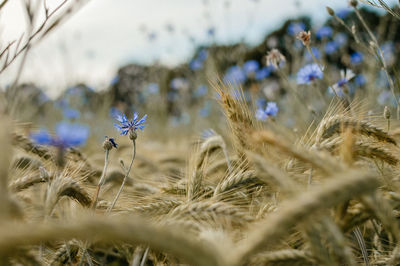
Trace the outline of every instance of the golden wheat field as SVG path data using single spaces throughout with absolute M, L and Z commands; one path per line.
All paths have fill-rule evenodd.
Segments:
M 0 88 L 0 265 L 187 265 L 210 266 L 275 265 L 400 265 L 400 4 L 382 0 L 342 1 L 343 9 L 327 7 L 325 21 L 317 25 L 307 16 L 292 17 L 273 30 L 257 46 L 238 43 L 226 45 L 213 40 L 199 45 L 191 60 L 174 67 L 158 64 L 142 65 L 134 63 L 121 67 L 111 83 L 98 90 L 82 82 L 63 90 L 57 96 L 47 97 L 45 88 L 23 80 L 32 51 L 62 24 L 74 20 L 74 14 L 85 7 L 84 1 L 67 0 L 49 8 L 46 1 L 21 1 L 28 23 L 25 33 L 17 40 L 1 40 L 0 61 L 0 79 L 11 78 L 11 83 Z M 5 14 L 12 1 L 3 0 L 0 6 L 0 15 Z M 148 30 L 146 34 L 150 46 L 159 35 Z M 206 27 L 207 35 L 217 39 L 218 30 Z M 178 33 L 171 24 L 165 31 Z M 214 4 L 203 1 L 204 9 Z M 224 1 L 228 13 L 231 1 Z M 262 7 L 262 0 L 251 3 Z

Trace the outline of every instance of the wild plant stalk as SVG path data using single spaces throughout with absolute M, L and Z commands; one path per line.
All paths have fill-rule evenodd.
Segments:
M 382 64 L 383 69 L 389 84 L 390 89 L 394 98 L 395 100 L 396 98 L 397 108 L 397 119 L 400 119 L 399 114 L 400 116 L 400 102 L 397 98 L 395 92 L 394 82 L 393 81 L 389 74 L 387 64 L 383 54 L 383 52 L 379 45 L 378 41 L 364 19 L 356 6 L 354 6 L 354 9 L 357 16 L 363 26 L 367 32 L 371 39 L 372 48 L 376 48 L 377 49 L 373 51 L 376 52 Z
M 133 153 L 132 157 L 131 162 L 127 171 L 124 177 L 123 181 L 117 194 L 112 203 L 112 204 L 107 211 L 107 213 L 110 213 L 114 207 L 116 203 L 119 198 L 130 172 L 136 155 L 136 143 L 135 139 L 132 140 L 133 146 Z
M 92 204 L 91 208 L 94 209 L 96 208 L 96 206 L 98 198 L 101 188 L 104 183 L 107 169 L 109 161 L 109 149 L 106 149 L 105 152 L 105 159 L 104 166 L 101 177 L 100 176 L 99 184 L 98 182 L 96 193 L 92 202 Z

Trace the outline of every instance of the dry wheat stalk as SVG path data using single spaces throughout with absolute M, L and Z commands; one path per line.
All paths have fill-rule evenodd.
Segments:
M 308 217 L 312 213 L 329 208 L 363 194 L 367 194 L 376 189 L 379 184 L 378 180 L 373 174 L 357 170 L 350 170 L 338 174 L 329 179 L 326 183 L 318 187 L 303 193 L 296 197 L 288 201 L 281 206 L 278 212 L 274 212 L 266 217 L 264 222 L 257 226 L 257 230 L 253 230 L 247 240 L 242 243 L 240 249 L 232 260 L 232 265 L 240 265 L 253 254 L 263 249 L 267 249 L 270 244 L 285 235 L 292 227 Z
M 0 228 L 0 254 L 12 254 L 16 247 L 27 245 L 33 245 L 48 241 L 65 240 L 74 238 L 83 240 L 112 241 L 120 241 L 132 244 L 146 244 L 150 246 L 152 250 L 156 250 L 169 253 L 193 265 L 205 266 L 214 265 L 227 265 L 223 257 L 218 252 L 219 249 L 212 244 L 204 241 L 200 243 L 194 239 L 192 235 L 168 228 L 153 225 L 148 221 L 143 220 L 138 217 L 115 218 L 107 217 L 95 217 L 91 215 L 66 223 L 59 222 L 57 223 L 5 224 Z
M 316 142 L 319 143 L 323 140 L 331 137 L 335 134 L 341 133 L 345 129 L 351 129 L 354 134 L 359 134 L 375 138 L 376 140 L 396 145 L 396 141 L 394 139 L 381 129 L 367 122 L 358 120 L 353 118 L 346 117 L 342 115 L 336 115 L 334 116 L 328 117 L 322 120 L 316 134 Z
M 206 201 L 192 202 L 178 206 L 169 213 L 168 217 L 186 217 L 189 215 L 195 218 L 202 219 L 212 217 L 231 218 L 229 219 L 236 220 L 243 222 L 244 221 L 252 221 L 253 219 L 244 212 L 240 210 L 236 207 L 232 205 L 222 202 L 216 202 L 209 200 Z
M 273 251 L 257 254 L 254 258 L 251 259 L 251 265 L 266 265 L 273 264 L 273 265 L 277 264 L 298 265 L 314 265 L 315 261 L 311 253 L 302 250 L 292 249 L 285 249 L 281 250 Z
M 270 131 L 264 130 L 254 132 L 251 136 L 252 141 L 259 144 L 263 143 L 267 143 L 277 148 L 284 153 L 297 159 L 303 162 L 310 164 L 318 169 L 322 170 L 326 174 L 330 174 L 338 171 L 343 169 L 343 165 L 339 162 L 326 154 L 311 150 L 299 147 L 295 147 L 286 142 L 278 137 Z
M 132 210 L 149 215 L 157 215 L 164 214 L 168 213 L 172 209 L 182 204 L 182 202 L 178 200 L 175 200 L 163 199 L 161 200 L 156 201 L 158 202 L 153 202 L 145 205 L 141 205 L 133 207 Z
M 379 159 L 391 165 L 396 165 L 399 161 L 390 152 L 390 150 L 383 147 L 376 146 L 376 144 L 371 143 L 363 141 L 356 141 L 353 147 L 353 152 L 356 157 L 364 157 L 372 159 Z M 321 149 L 326 149 L 334 153 L 337 153 L 339 148 L 342 143 L 341 138 L 335 138 L 329 139 L 322 141 L 317 147 Z
M 37 174 L 29 174 L 31 175 L 24 176 L 13 181 L 9 186 L 10 190 L 15 192 L 19 192 L 32 186 L 38 183 L 43 183 L 48 181 L 48 180 Z
M 254 130 L 254 123 L 253 118 L 245 101 L 243 95 L 238 99 L 234 99 L 230 93 L 234 89 L 229 86 L 226 86 L 221 80 L 217 83 L 212 84 L 214 88 L 220 96 L 219 102 L 223 109 L 226 116 L 234 138 L 235 148 L 237 153 L 239 157 L 245 156 L 244 153 L 245 150 L 251 150 L 251 147 L 247 137 L 252 130 Z
M 79 245 L 73 242 L 69 242 L 61 246 L 55 253 L 50 263 L 51 266 L 60 266 L 68 264 L 73 262 L 79 251 Z

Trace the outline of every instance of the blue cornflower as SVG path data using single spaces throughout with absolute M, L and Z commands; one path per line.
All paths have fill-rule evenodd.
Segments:
M 256 72 L 259 68 L 259 63 L 255 60 L 249 60 L 245 62 L 243 66 L 243 70 L 247 76 L 251 75 L 252 74 L 256 73 Z
M 362 62 L 364 57 L 363 54 L 364 53 L 359 52 L 355 52 L 351 54 L 350 59 L 351 64 L 352 64 L 356 65 L 361 63 Z
M 276 116 L 279 110 L 279 109 L 276 103 L 274 102 L 268 102 L 266 108 L 264 109 L 259 107 L 256 113 L 256 119 L 258 120 L 265 121 L 268 117 L 272 116 Z
M 199 85 L 194 92 L 194 97 L 197 98 L 201 97 L 207 94 L 208 90 L 208 87 L 206 85 L 202 84 L 203 85 Z
M 200 51 L 197 58 L 199 59 L 197 60 L 204 61 L 207 59 L 208 55 L 208 51 L 207 49 L 204 49 L 200 50 Z
M 113 125 L 120 131 L 121 131 L 120 135 L 126 135 L 130 132 L 128 131 L 136 132 L 137 128 L 143 130 L 147 125 L 142 123 L 146 122 L 147 115 L 144 115 L 139 121 L 138 117 L 138 113 L 134 111 L 132 120 L 128 120 L 125 114 L 120 114 L 115 117 L 115 118 L 120 124 L 120 125 L 116 123 Z
M 149 85 L 148 83 L 147 90 L 149 94 L 158 94 L 159 92 L 159 85 L 156 83 L 150 83 Z
M 331 41 L 326 43 L 324 49 L 325 49 L 325 53 L 329 55 L 333 54 L 334 53 L 338 50 L 339 46 L 336 41 Z
M 306 65 L 299 70 L 297 74 L 297 78 L 296 79 L 298 84 L 310 84 L 313 80 L 318 79 L 322 79 L 323 75 L 323 73 L 317 64 L 313 63 L 315 64 L 310 64 Z
M 65 118 L 72 119 L 76 119 L 80 117 L 80 113 L 79 110 L 78 110 L 71 108 L 67 108 L 63 110 L 63 114 Z
M 304 31 L 306 27 L 304 23 L 302 22 L 293 22 L 291 23 L 290 23 L 287 29 L 287 33 L 293 36 L 297 35 L 299 32 Z
M 259 81 L 260 80 L 262 80 L 268 77 L 269 75 L 270 77 L 271 72 L 273 68 L 274 67 L 263 67 L 263 68 L 257 71 L 255 77 L 255 79 Z
M 336 12 L 335 12 L 338 17 L 342 19 L 345 19 L 348 15 L 350 12 L 351 11 L 347 8 L 343 8 L 341 9 Z
M 316 33 L 316 37 L 321 40 L 321 39 L 328 38 L 332 36 L 332 32 L 333 32 L 331 27 L 329 26 L 324 26 L 320 28 Z
M 188 88 L 189 85 L 187 80 L 184 78 L 175 78 L 170 81 L 170 87 L 175 90 L 185 89 Z
M 224 82 L 226 83 L 230 83 L 234 84 L 237 83 L 241 83 L 245 82 L 247 78 L 246 75 L 243 70 L 240 66 L 235 65 L 228 68 L 228 69 L 223 79 Z
M 329 91 L 332 93 L 334 93 L 338 94 L 338 96 L 342 97 L 345 95 L 343 90 L 345 86 L 349 83 L 349 81 L 355 77 L 355 75 L 353 71 L 349 69 L 345 70 L 341 70 L 340 73 L 340 79 L 331 87 L 329 87 Z
M 42 145 L 49 145 L 57 147 L 63 149 L 76 146 L 80 146 L 86 143 L 86 141 L 89 135 L 89 128 L 86 126 L 81 124 L 64 122 L 61 122 L 56 125 L 56 136 L 51 136 L 49 132 L 43 129 L 38 132 L 31 135 L 32 140 L 37 144 Z
M 356 85 L 361 86 L 363 86 L 366 82 L 367 81 L 365 76 L 361 74 L 360 74 L 356 76 L 354 80 L 356 84 Z
M 348 36 L 344 33 L 342 32 L 340 32 L 336 34 L 334 38 L 335 42 L 341 47 L 345 45 L 346 44 L 348 40 Z
M 203 62 L 200 60 L 196 58 L 197 59 L 192 60 L 189 65 L 190 69 L 193 70 L 198 70 L 202 68 L 203 66 Z
M 207 31 L 207 35 L 209 35 L 211 37 L 215 36 L 216 30 L 214 27 L 210 27 Z

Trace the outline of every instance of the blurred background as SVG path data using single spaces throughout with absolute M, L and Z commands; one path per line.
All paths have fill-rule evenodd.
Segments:
M 315 27 L 321 26 L 328 16 L 324 6 L 328 5 L 336 10 L 349 9 L 347 1 L 309 0 L 283 0 L 279 1 L 265 0 L 170 0 L 166 1 L 162 0 L 98 0 L 87 2 L 73 15 L 32 49 L 27 59 L 26 66 L 20 80 L 24 82 L 33 82 L 42 88 L 52 97 L 58 96 L 64 88 L 81 82 L 87 84 L 97 90 L 105 89 L 115 76 L 119 67 L 132 63 L 151 65 L 157 63 L 171 67 L 184 63 L 192 58 L 197 48 L 203 46 L 243 43 L 249 46 L 259 45 L 267 34 L 280 27 L 287 19 L 308 16 Z M 24 1 L 14 0 L 8 2 L 5 6 L 0 18 L 1 36 L 3 40 L 17 40 L 26 27 L 25 15 L 23 9 Z M 16 64 L 7 70 L 8 74 L 1 76 L 0 83 L 3 87 L 9 85 L 17 68 Z M 47 5 L 50 10 L 60 4 L 62 0 L 48 0 Z M 392 5 L 395 0 L 385 1 Z

